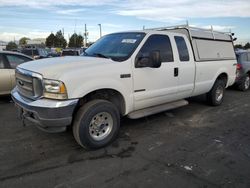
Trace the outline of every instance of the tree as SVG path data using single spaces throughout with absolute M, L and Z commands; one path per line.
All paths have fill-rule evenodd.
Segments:
M 23 37 L 19 40 L 19 45 L 23 45 L 23 46 L 27 44 L 27 40 L 31 40 L 29 39 L 31 38 Z
M 61 30 L 59 30 L 56 34 L 55 36 L 52 32 L 46 39 L 46 46 L 52 48 L 50 47 L 65 48 L 67 46 L 67 42 L 64 37 Z
M 55 47 L 64 48 L 67 46 L 67 42 L 64 37 L 61 30 L 60 30 L 56 33 L 55 38 L 56 38 L 55 41 Z
M 55 47 L 55 42 L 56 38 L 54 34 L 52 32 L 46 39 L 45 45 L 47 45 L 45 46 L 52 48 L 50 47 Z
M 71 47 L 79 48 L 83 46 L 83 36 L 79 35 L 78 35 L 75 33 L 70 37 L 68 46 Z
M 247 42 L 244 47 L 244 49 L 249 49 L 250 47 L 250 43 L 248 42 Z
M 237 44 L 233 46 L 235 47 L 233 48 L 238 49 L 243 49 L 243 46 L 241 44 Z
M 6 47 L 6 50 L 12 51 L 11 50 L 17 49 L 18 46 L 17 45 L 15 42 L 9 42 Z

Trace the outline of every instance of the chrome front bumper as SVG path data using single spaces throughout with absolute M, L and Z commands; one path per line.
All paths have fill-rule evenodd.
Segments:
M 39 127 L 37 128 L 39 128 L 47 132 L 60 132 L 65 131 L 68 125 L 71 125 L 73 116 L 73 113 L 78 102 L 78 99 L 59 101 L 60 100 L 39 99 L 34 101 L 23 97 L 14 89 L 11 93 L 12 98 L 16 105 L 18 109 L 19 115 L 23 120 L 27 120 L 33 123 Z

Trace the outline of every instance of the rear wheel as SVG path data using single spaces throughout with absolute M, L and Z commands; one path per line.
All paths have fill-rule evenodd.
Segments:
M 120 115 L 118 110 L 115 105 L 108 101 L 104 100 L 94 100 L 87 103 L 80 108 L 77 113 L 74 121 L 73 128 L 73 133 L 76 140 L 81 146 L 87 148 L 91 149 L 95 149 L 103 147 L 113 141 L 116 137 L 118 133 L 120 125 Z
M 243 78 L 241 83 L 238 85 L 238 89 L 242 91 L 247 91 L 249 89 L 250 85 L 250 78 L 248 74 L 246 74 Z
M 217 80 L 212 88 L 207 94 L 207 100 L 209 104 L 213 106 L 217 106 L 221 104 L 223 101 L 225 89 L 225 85 L 226 85 L 224 80 L 220 79 L 218 80 Z

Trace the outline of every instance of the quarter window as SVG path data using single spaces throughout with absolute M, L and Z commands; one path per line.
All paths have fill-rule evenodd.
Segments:
M 142 57 L 149 57 L 151 52 L 154 51 L 159 51 L 160 53 L 161 61 L 164 62 L 173 62 L 173 54 L 170 40 L 168 36 L 164 35 L 151 35 L 147 40 L 141 49 L 138 55 L 139 55 Z
M 14 69 L 19 65 L 25 62 L 30 61 L 30 59 L 28 59 L 28 58 L 16 55 L 6 55 L 6 57 L 10 65 L 10 67 Z
M 177 47 L 179 55 L 180 62 L 181 61 L 189 61 L 189 55 L 186 43 L 183 37 L 177 36 L 173 37 L 175 38 L 175 40 Z

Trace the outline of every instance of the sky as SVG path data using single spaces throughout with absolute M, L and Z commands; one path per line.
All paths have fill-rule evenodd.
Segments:
M 75 32 L 79 34 L 84 34 L 84 25 L 86 24 L 89 35 L 88 40 L 93 42 L 99 38 L 100 35 L 98 23 L 102 25 L 102 35 L 114 32 L 132 30 L 140 30 L 144 27 L 149 28 L 186 24 L 187 20 L 189 25 L 197 27 L 208 28 L 213 25 L 214 30 L 223 31 L 227 32 L 231 30 L 237 38 L 237 43 L 244 44 L 250 41 L 250 0 L 152 0 L 142 0 L 138 1 L 132 0 L 59 0 L 0 0 L 0 40 L 5 41 L 9 41 L 18 40 L 22 37 L 28 37 L 32 39 L 37 38 L 46 38 L 51 32 L 55 33 L 59 30 L 63 29 L 66 40 Z

